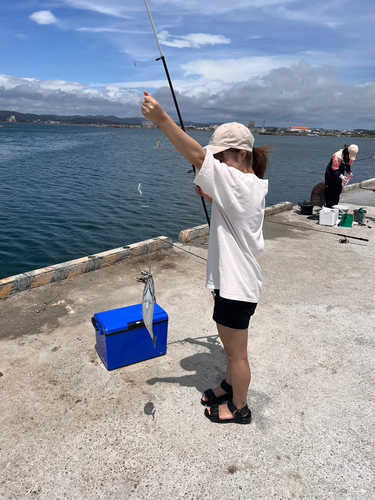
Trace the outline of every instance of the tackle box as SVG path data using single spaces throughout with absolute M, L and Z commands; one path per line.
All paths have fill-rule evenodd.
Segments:
M 334 226 L 337 224 L 338 220 L 338 214 L 339 210 L 336 208 L 330 208 L 324 207 L 320 210 L 319 215 L 319 224 L 322 225 L 330 226 Z
M 142 308 L 142 304 L 139 304 L 94 314 L 92 321 L 96 335 L 96 348 L 97 352 L 107 369 L 111 370 L 132 364 L 166 354 L 167 346 L 168 314 L 155 302 L 153 321 L 153 332 L 156 339 L 156 348 L 150 335 L 143 322 Z

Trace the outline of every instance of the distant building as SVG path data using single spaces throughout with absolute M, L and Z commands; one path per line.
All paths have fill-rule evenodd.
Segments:
M 255 129 L 255 121 L 249 121 L 248 128 L 251 130 Z
M 154 123 L 148 120 L 146 121 L 142 121 L 142 128 L 152 129 L 156 129 L 157 127 Z
M 14 115 L 13 115 L 9 117 L 8 116 L 7 121 L 9 123 L 16 123 L 16 119 Z
M 300 127 L 292 126 L 287 130 L 291 132 L 304 133 L 309 133 L 312 131 L 307 127 Z

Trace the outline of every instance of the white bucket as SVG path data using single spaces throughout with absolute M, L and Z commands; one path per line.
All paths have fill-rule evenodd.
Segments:
M 349 206 L 340 204 L 336 205 L 332 205 L 334 206 L 331 208 L 338 209 L 339 211 L 339 213 L 340 215 L 347 214 L 349 210 Z
M 330 226 L 334 226 L 337 224 L 338 220 L 338 216 L 339 210 L 336 208 L 331 208 L 323 207 L 321 211 L 320 209 L 319 216 L 319 224 L 322 225 Z

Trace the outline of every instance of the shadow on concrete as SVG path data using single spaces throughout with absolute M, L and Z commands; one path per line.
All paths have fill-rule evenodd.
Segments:
M 178 384 L 185 387 L 194 387 L 200 392 L 202 392 L 212 385 L 219 384 L 225 375 L 226 365 L 226 358 L 224 350 L 220 341 L 218 335 L 205 337 L 206 341 L 191 338 L 187 338 L 180 342 L 189 343 L 207 348 L 209 352 L 200 352 L 182 359 L 181 358 L 180 365 L 185 371 L 194 373 L 177 377 L 165 377 L 161 378 L 157 377 L 147 380 L 147 384 L 152 385 L 159 383 L 165 383 Z
M 178 377 L 156 377 L 146 381 L 147 384 L 152 385 L 159 383 L 163 383 L 178 384 L 185 387 L 195 387 L 201 394 L 210 387 L 214 388 L 219 385 L 225 376 L 226 364 L 226 358 L 224 350 L 218 336 L 213 336 L 205 337 L 207 341 L 203 341 L 192 338 L 187 338 L 179 342 L 184 342 L 208 348 L 210 352 L 203 352 L 181 359 L 180 366 L 186 371 L 195 373 Z M 250 389 L 249 394 L 249 404 L 255 411 L 253 415 L 253 421 L 260 431 L 265 433 L 269 426 L 269 420 L 265 415 L 266 409 L 271 402 L 271 398 L 265 393 Z

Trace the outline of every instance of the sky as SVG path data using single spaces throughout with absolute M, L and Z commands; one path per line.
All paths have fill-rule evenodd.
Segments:
M 375 0 L 147 0 L 173 84 L 183 120 L 210 124 L 237 121 L 247 124 L 254 120 L 258 126 L 302 126 L 352 130 L 356 128 L 375 129 L 375 46 L 373 38 L 375 22 Z M 121 117 L 142 117 L 140 109 L 144 89 L 152 94 L 176 120 L 177 116 L 162 61 L 156 61 L 160 54 L 144 0 L 0 0 L 0 109 L 25 113 L 69 115 L 113 115 Z

